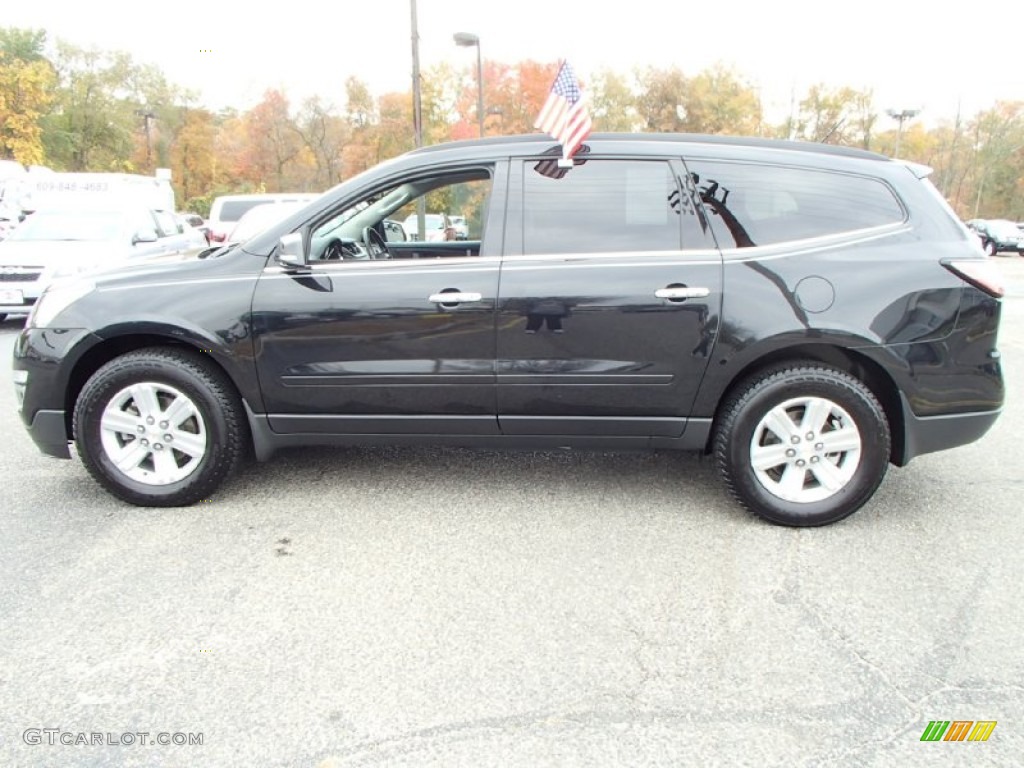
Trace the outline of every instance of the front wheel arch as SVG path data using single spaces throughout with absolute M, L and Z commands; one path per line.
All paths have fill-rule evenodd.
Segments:
M 218 488 L 250 451 L 251 440 L 241 397 L 228 376 L 206 356 L 190 350 L 165 346 L 141 348 L 116 356 L 99 367 L 85 382 L 73 410 L 73 436 L 83 465 L 104 488 L 124 501 L 143 506 L 185 506 L 199 501 Z
M 203 352 L 200 347 L 181 339 L 155 334 L 130 334 L 128 335 L 111 337 L 88 349 L 74 364 L 70 372 L 67 385 L 64 390 L 64 408 L 66 433 L 69 440 L 74 439 L 72 419 L 75 406 L 82 389 L 91 376 L 104 365 L 117 357 L 146 348 L 162 348 L 182 351 L 189 354 L 202 355 L 207 363 L 216 367 L 230 382 L 236 393 L 245 400 L 245 394 L 239 388 L 235 380 L 215 356 Z

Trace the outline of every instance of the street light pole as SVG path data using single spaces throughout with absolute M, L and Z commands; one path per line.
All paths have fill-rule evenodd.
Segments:
M 459 46 L 466 47 L 475 46 L 477 50 L 477 71 L 478 99 L 477 110 L 479 126 L 479 134 L 481 138 L 484 136 L 484 121 L 485 121 L 483 92 L 484 90 L 480 41 L 479 36 L 471 33 L 456 33 L 453 37 L 455 43 Z
M 920 110 L 914 109 L 904 109 L 902 110 L 888 109 L 887 114 L 893 119 L 898 121 L 898 125 L 897 138 L 894 153 L 894 157 L 899 157 L 903 127 L 906 120 L 914 117 L 920 113 Z

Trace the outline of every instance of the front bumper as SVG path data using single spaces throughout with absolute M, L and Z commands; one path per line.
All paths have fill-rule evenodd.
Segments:
M 36 412 L 31 421 L 25 423 L 30 436 L 42 453 L 51 456 L 66 459 L 71 459 L 67 432 L 65 414 L 64 410 L 41 410 Z
M 24 328 L 15 341 L 13 355 L 13 376 L 21 418 L 31 438 L 44 454 L 64 458 L 70 458 L 67 396 L 74 367 L 88 349 L 100 340 L 85 329 L 44 328 Z

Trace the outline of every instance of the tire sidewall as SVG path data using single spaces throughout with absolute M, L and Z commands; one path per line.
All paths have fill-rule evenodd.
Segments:
M 835 522 L 853 513 L 869 499 L 883 479 L 889 461 L 889 430 L 881 407 L 870 393 L 858 386 L 850 386 L 856 381 L 822 370 L 804 373 L 798 380 L 782 375 L 770 378 L 751 390 L 741 403 L 741 411 L 736 415 L 726 449 L 730 468 L 729 475 L 735 490 L 746 504 L 759 516 L 776 523 L 800 526 L 816 526 Z M 851 480 L 834 495 L 818 502 L 802 503 L 788 501 L 775 496 L 760 483 L 751 465 L 750 446 L 757 426 L 770 410 L 788 400 L 802 397 L 817 397 L 830 400 L 845 409 L 859 429 L 862 444 L 859 464 Z
M 222 477 L 221 465 L 228 429 L 226 419 L 215 395 L 205 382 L 167 360 L 139 358 L 100 369 L 83 389 L 75 408 L 75 439 L 79 454 L 92 472 L 108 490 L 118 497 L 135 504 L 163 506 L 187 505 L 205 496 L 217 483 L 217 478 Z M 207 438 L 207 451 L 196 468 L 184 479 L 165 485 L 150 485 L 133 480 L 115 466 L 102 445 L 100 425 L 103 413 L 113 397 L 127 386 L 146 382 L 170 386 L 180 391 L 192 400 L 204 421 Z

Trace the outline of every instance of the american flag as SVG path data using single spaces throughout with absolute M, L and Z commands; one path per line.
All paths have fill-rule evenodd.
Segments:
M 567 160 L 571 157 L 591 131 L 592 121 L 576 77 L 568 62 L 563 62 L 555 79 L 548 97 L 535 123 L 535 127 L 549 134 L 562 144 L 562 157 Z

